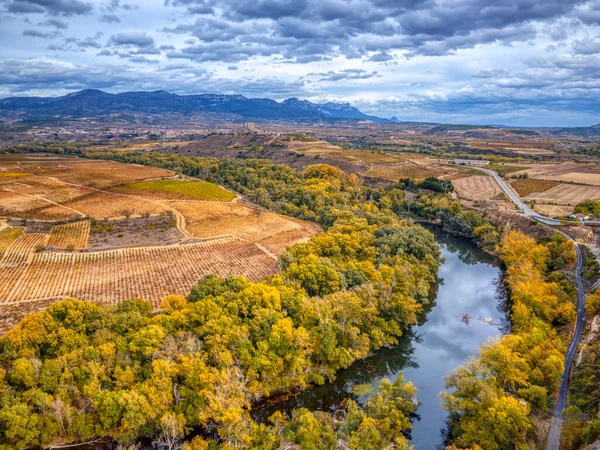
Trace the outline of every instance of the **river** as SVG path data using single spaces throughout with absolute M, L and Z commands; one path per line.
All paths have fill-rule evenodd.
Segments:
M 347 369 L 340 371 L 334 381 L 321 386 L 316 386 L 293 397 L 253 410 L 254 419 L 262 422 L 277 410 L 289 412 L 293 409 L 303 407 L 311 410 L 336 411 L 344 399 L 351 398 L 363 403 L 383 378 L 395 379 L 402 371 L 406 381 L 410 381 L 418 388 L 417 399 L 420 404 L 414 419 L 411 442 L 416 450 L 445 449 L 444 441 L 447 415 L 441 406 L 438 395 L 444 388 L 444 376 L 459 366 L 471 355 L 476 355 L 481 344 L 490 338 L 503 334 L 508 328 L 506 299 L 500 281 L 503 273 L 498 260 L 480 250 L 470 241 L 452 236 L 436 227 L 426 227 L 434 233 L 441 248 L 444 261 L 441 265 L 439 275 L 440 281 L 432 289 L 430 303 L 421 316 L 419 324 L 404 334 L 397 346 L 379 351 L 371 357 L 357 362 Z M 485 322 L 485 318 L 492 319 L 492 324 Z M 462 315 L 466 313 L 469 317 L 468 322 Z
M 418 324 L 404 334 L 397 346 L 379 351 L 370 357 L 356 362 L 349 368 L 338 372 L 335 381 L 320 386 L 316 386 L 295 396 L 253 409 L 252 415 L 256 421 L 263 422 L 276 411 L 290 412 L 297 407 L 333 412 L 339 409 L 344 399 L 353 398 L 363 403 L 383 378 L 395 379 L 402 371 L 406 381 L 410 381 L 418 388 L 417 399 L 420 404 L 412 423 L 411 442 L 416 450 L 444 449 L 447 413 L 441 407 L 438 395 L 444 388 L 444 376 L 459 366 L 471 355 L 476 355 L 481 344 L 491 337 L 499 336 L 508 330 L 507 310 L 508 306 L 500 281 L 503 274 L 499 261 L 481 250 L 470 241 L 452 236 L 436 227 L 428 227 L 440 245 L 444 260 L 440 268 L 438 283 L 432 287 L 429 304 L 420 316 Z M 108 443 L 104 445 L 82 445 L 74 447 L 78 450 L 107 449 L 115 447 Z M 471 318 L 467 321 L 463 320 L 465 312 Z M 140 448 L 153 448 L 144 443 Z M 485 318 L 492 319 L 492 324 L 485 322 Z

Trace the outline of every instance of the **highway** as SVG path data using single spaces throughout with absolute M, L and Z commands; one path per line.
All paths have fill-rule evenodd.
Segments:
M 560 445 L 560 439 L 563 422 L 562 412 L 567 406 L 571 370 L 574 358 L 581 340 L 585 322 L 585 293 L 581 277 L 581 272 L 583 261 L 582 254 L 578 244 L 573 238 L 561 230 L 556 231 L 573 241 L 577 256 L 575 275 L 577 287 L 577 311 L 576 326 L 565 357 L 564 369 L 559 388 L 557 400 L 553 413 L 552 421 L 546 444 L 546 450 L 558 450 Z M 540 215 L 527 206 L 523 202 L 495 171 L 478 167 L 471 167 L 493 177 L 504 192 L 517 207 L 527 216 L 544 224 L 558 226 L 564 224 L 559 220 Z M 600 225 L 600 221 L 594 221 L 586 220 L 581 223 L 588 225 Z

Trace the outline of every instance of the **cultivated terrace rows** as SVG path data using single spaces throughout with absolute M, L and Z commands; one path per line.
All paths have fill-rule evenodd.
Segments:
M 9 245 L 0 263 L 0 303 L 26 302 L 40 299 L 72 297 L 100 302 L 117 302 L 134 297 L 142 297 L 157 306 L 162 298 L 171 294 L 186 295 L 194 284 L 204 276 L 213 273 L 223 276 L 244 276 L 254 282 L 277 271 L 276 261 L 252 243 L 233 237 L 228 237 L 194 244 L 157 247 L 139 247 L 87 253 L 34 252 L 36 246 L 46 244 L 49 235 L 33 233 L 27 234 L 23 233 Z

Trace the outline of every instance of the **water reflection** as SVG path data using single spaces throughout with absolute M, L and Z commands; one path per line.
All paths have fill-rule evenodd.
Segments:
M 346 399 L 353 398 L 363 403 L 369 395 L 358 397 L 353 393 L 353 386 L 371 383 L 376 387 L 383 377 L 393 379 L 402 371 L 407 381 L 412 381 L 418 388 L 417 398 L 420 403 L 418 414 L 413 420 L 412 443 L 416 449 L 443 449 L 447 415 L 440 405 L 438 395 L 444 388 L 443 377 L 461 364 L 471 355 L 475 355 L 481 344 L 491 337 L 497 336 L 509 329 L 506 312 L 509 308 L 508 297 L 502 287 L 501 278 L 503 273 L 497 260 L 479 249 L 469 241 L 454 237 L 435 228 L 431 228 L 441 246 L 444 260 L 439 273 L 440 281 L 432 290 L 432 299 L 416 326 L 402 337 L 398 346 L 380 351 L 368 358 L 357 362 L 349 368 L 339 372 L 335 381 L 309 390 L 274 404 L 266 405 L 253 411 L 254 419 L 264 421 L 277 410 L 288 412 L 298 407 L 331 412 L 337 410 Z M 465 313 L 469 318 L 468 322 L 463 320 Z

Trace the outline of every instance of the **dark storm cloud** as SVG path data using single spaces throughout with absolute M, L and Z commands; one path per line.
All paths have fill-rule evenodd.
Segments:
M 470 0 L 458 2 L 446 2 L 431 0 L 415 0 L 408 2 L 373 0 L 208 0 L 199 1 L 175 0 L 169 3 L 199 15 L 193 23 L 179 24 L 163 31 L 192 35 L 200 40 L 200 48 L 213 56 L 204 59 L 198 52 L 191 48 L 171 56 L 203 61 L 214 60 L 214 55 L 220 55 L 227 61 L 237 61 L 258 55 L 273 56 L 281 55 L 287 61 L 303 62 L 327 60 L 338 55 L 354 58 L 366 57 L 372 53 L 370 60 L 374 62 L 386 62 L 391 60 L 390 50 L 405 50 L 407 56 L 448 54 L 458 49 L 472 48 L 480 44 L 495 42 L 506 44 L 529 40 L 536 37 L 538 30 L 531 23 L 545 21 L 571 13 L 581 0 L 512 0 Z M 217 43 L 234 43 L 240 51 L 220 52 Z
M 45 13 L 56 16 L 59 15 L 66 16 L 81 15 L 86 14 L 92 11 L 93 7 L 92 3 L 80 0 L 20 0 L 18 1 L 4 1 L 6 10 L 13 13 L 20 13 L 24 14 L 37 13 Z

